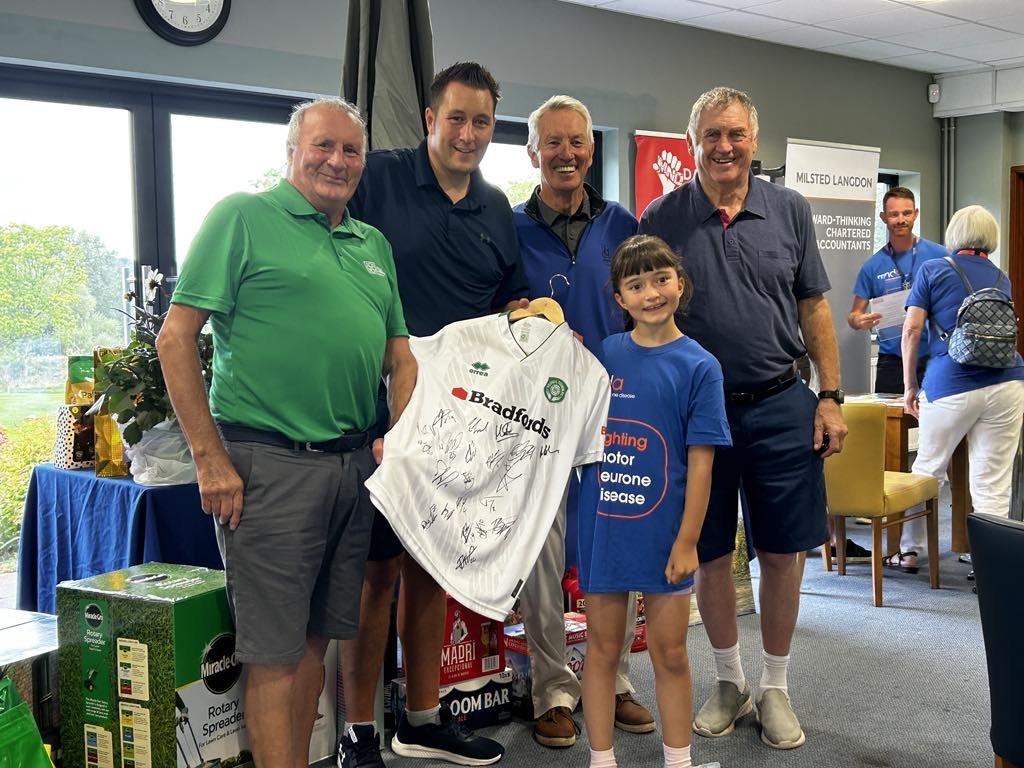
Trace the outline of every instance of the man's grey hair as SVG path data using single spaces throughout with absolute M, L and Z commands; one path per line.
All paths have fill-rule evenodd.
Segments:
M 745 92 L 725 86 L 718 86 L 702 94 L 695 102 L 692 107 L 688 124 L 687 133 L 692 140 L 698 141 L 697 130 L 700 117 L 705 109 L 722 110 L 736 103 L 747 109 L 753 140 L 757 139 L 759 129 L 757 111 L 752 100 Z
M 306 113 L 309 109 L 323 105 L 340 111 L 346 114 L 360 127 L 362 135 L 362 154 L 365 159 L 368 141 L 366 124 L 357 107 L 340 97 L 319 97 L 319 98 L 297 104 L 293 109 L 289 122 L 286 143 L 287 158 L 290 163 L 293 152 L 297 145 L 299 132 Z
M 960 209 L 954 213 L 945 231 L 945 244 L 952 253 L 962 249 L 977 249 L 990 254 L 998 248 L 999 238 L 998 224 L 992 214 L 981 205 L 971 205 Z
M 565 95 L 554 95 L 546 101 L 528 116 L 528 140 L 527 147 L 532 152 L 537 152 L 539 145 L 538 124 L 541 117 L 552 110 L 571 110 L 580 115 L 585 120 L 585 132 L 592 147 L 594 143 L 592 119 L 588 109 L 582 102 L 575 98 Z

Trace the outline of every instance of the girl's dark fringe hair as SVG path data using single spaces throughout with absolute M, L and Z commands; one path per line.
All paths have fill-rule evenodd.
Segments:
M 675 315 L 678 326 L 680 317 L 685 315 L 693 294 L 693 285 L 678 256 L 665 241 L 654 235 L 634 235 L 623 241 L 613 254 L 610 269 L 610 279 L 613 291 L 619 293 L 619 285 L 623 279 L 646 272 L 667 268 L 673 269 L 684 281 L 683 292 Z M 632 330 L 635 324 L 628 312 L 623 310 L 625 330 Z

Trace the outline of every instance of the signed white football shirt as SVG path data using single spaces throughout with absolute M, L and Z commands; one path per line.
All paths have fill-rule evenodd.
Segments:
M 400 420 L 385 438 L 383 462 L 366 484 L 375 505 L 383 513 L 406 549 L 459 603 L 481 614 L 500 621 L 508 613 L 534 564 L 554 518 L 572 467 L 601 460 L 603 427 L 610 397 L 607 373 L 597 359 L 577 340 L 566 323 L 555 325 L 541 317 L 528 317 L 510 324 L 505 314 L 452 323 L 433 336 L 409 339 L 419 367 L 416 387 Z

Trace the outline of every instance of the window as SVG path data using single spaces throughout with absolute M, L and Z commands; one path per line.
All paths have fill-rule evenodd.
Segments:
M 166 275 L 170 284 L 202 219 L 215 201 L 235 191 L 254 191 L 272 185 L 284 171 L 286 124 L 297 98 L 283 97 L 0 64 L 0 165 L 5 171 L 0 203 L 0 571 L 13 567 L 28 467 L 50 458 L 68 354 L 89 354 L 94 347 L 124 343 L 128 335 L 125 293 L 134 289 L 144 265 Z M 526 124 L 500 120 L 483 168 L 485 176 L 506 190 L 515 203 L 526 199 L 540 179 L 525 151 Z M 589 182 L 600 190 L 601 137 L 598 132 Z M 156 311 L 166 310 L 166 299 L 158 296 Z
M 171 143 L 175 261 L 174 275 L 184 260 L 190 243 L 206 214 L 215 203 L 232 193 L 242 191 L 258 191 L 272 187 L 284 176 L 286 168 L 285 151 L 287 124 L 176 114 L 171 114 Z
M 0 65 L 0 164 L 5 173 L 0 195 L 0 572 L 13 568 L 28 467 L 52 456 L 58 403 L 63 402 L 67 354 L 89 354 L 94 347 L 122 344 L 127 339 L 126 292 L 134 288 L 143 264 L 172 277 L 201 219 L 214 202 L 232 191 L 255 190 L 281 174 L 287 121 L 294 99 L 48 70 Z

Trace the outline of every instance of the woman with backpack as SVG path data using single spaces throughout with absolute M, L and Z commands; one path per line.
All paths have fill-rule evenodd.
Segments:
M 1007 517 L 1009 512 L 1012 468 L 1024 416 L 1024 362 L 1016 350 L 1016 326 L 1009 279 L 989 258 L 998 245 L 998 223 L 982 206 L 973 205 L 958 210 L 950 220 L 944 237 L 951 256 L 923 263 L 917 273 L 908 298 L 902 340 L 905 383 L 904 410 L 919 419 L 918 454 L 911 471 L 937 477 L 942 482 L 954 450 L 965 435 L 968 443 L 969 483 L 975 511 Z M 925 518 L 919 518 L 904 526 L 900 551 L 889 558 L 885 564 L 912 573 L 918 570 L 918 553 L 925 553 Z M 931 323 L 930 360 L 920 389 L 916 371 L 919 338 L 926 323 Z

